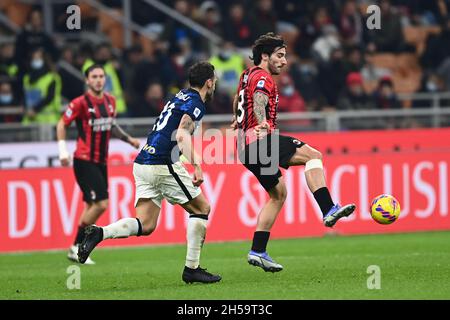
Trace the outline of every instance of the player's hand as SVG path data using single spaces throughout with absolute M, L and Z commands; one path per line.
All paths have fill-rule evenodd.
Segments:
M 203 183 L 203 175 L 202 170 L 200 166 L 195 166 L 194 174 L 193 179 L 192 181 L 194 186 L 198 187 L 199 186 Z
M 237 116 L 233 115 L 232 121 L 230 125 L 230 127 L 234 130 L 236 130 L 238 128 L 238 124 L 236 118 L 236 117 Z
M 63 167 L 68 167 L 70 164 L 70 158 L 68 157 L 64 157 L 66 158 L 60 158 L 60 162 Z
M 138 149 L 140 145 L 140 141 L 138 139 L 130 137 L 129 140 L 129 144 L 133 146 L 134 148 Z
M 270 126 L 267 121 L 264 120 L 262 123 L 254 127 L 254 132 L 259 140 L 265 137 L 269 133 L 270 127 Z

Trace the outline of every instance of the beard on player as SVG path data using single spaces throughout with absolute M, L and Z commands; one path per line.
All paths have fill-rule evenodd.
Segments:
M 101 95 L 104 89 L 104 84 L 100 83 L 97 83 L 93 84 L 88 84 L 88 88 L 97 95 Z

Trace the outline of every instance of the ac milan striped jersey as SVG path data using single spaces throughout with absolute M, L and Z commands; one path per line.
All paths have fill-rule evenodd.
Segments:
M 265 108 L 267 121 L 270 126 L 270 130 L 273 131 L 276 127 L 278 96 L 278 90 L 277 85 L 270 74 L 262 68 L 256 66 L 246 69 L 241 75 L 237 93 L 238 95 L 237 122 L 241 135 L 245 135 L 246 139 L 242 140 L 247 144 L 254 140 L 248 138 L 252 136 L 253 128 L 259 124 L 254 114 L 253 107 L 253 95 L 257 92 L 261 92 L 269 97 L 268 103 Z
M 111 129 L 114 123 L 116 115 L 116 108 L 114 96 L 104 93 L 102 98 L 97 98 L 87 93 L 72 100 L 63 116 L 64 125 L 68 126 L 75 120 L 78 131 L 78 135 L 76 149 L 74 154 L 74 158 L 97 163 L 106 163 L 108 155 L 109 142 L 111 135 Z

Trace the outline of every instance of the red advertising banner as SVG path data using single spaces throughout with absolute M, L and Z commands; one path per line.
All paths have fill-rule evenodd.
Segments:
M 338 222 L 332 231 L 341 234 L 356 234 L 437 230 L 450 230 L 449 199 L 450 129 L 434 130 L 344 133 L 296 135 L 323 152 L 328 186 L 334 200 L 342 204 L 353 202 L 358 206 L 355 214 Z M 70 168 L 37 168 L 29 169 L 0 171 L 0 252 L 39 250 L 66 248 L 72 243 L 83 207 L 82 196 Z M 211 204 L 207 241 L 250 240 L 254 231 L 258 213 L 267 199 L 267 195 L 252 174 L 239 164 L 203 165 L 205 180 L 201 188 Z M 272 231 L 272 238 L 285 238 L 323 235 L 332 230 L 323 226 L 321 213 L 306 184 L 303 167 L 293 167 L 283 172 L 288 192 L 288 197 Z M 97 224 L 105 225 L 124 217 L 134 217 L 134 182 L 131 165 L 109 167 L 109 183 L 110 207 Z M 149 237 L 109 240 L 103 244 L 108 246 L 177 243 L 185 243 L 186 213 L 180 208 L 163 203 L 157 230 Z M 371 199 L 382 193 L 393 194 L 400 202 L 402 211 L 399 220 L 391 225 L 380 225 L 371 219 L 369 211 Z

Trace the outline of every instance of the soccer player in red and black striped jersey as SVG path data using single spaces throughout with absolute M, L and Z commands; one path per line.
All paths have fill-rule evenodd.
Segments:
M 238 148 L 239 158 L 246 168 L 252 172 L 268 193 L 270 198 L 259 213 L 256 230 L 254 234 L 252 247 L 248 255 L 248 262 L 267 271 L 276 272 L 280 271 L 284 268 L 277 263 L 267 254 L 266 249 L 272 226 L 285 201 L 287 193 L 286 186 L 279 167 L 286 169 L 290 166 L 305 165 L 305 174 L 308 187 L 313 194 L 323 214 L 323 221 L 325 226 L 332 227 L 340 218 L 348 216 L 355 210 L 355 204 L 350 204 L 342 207 L 334 203 L 327 188 L 323 169 L 321 153 L 303 142 L 288 136 L 279 135 L 276 129 L 278 94 L 278 88 L 272 76 L 280 74 L 283 67 L 287 65 L 286 54 L 286 45 L 281 37 L 272 33 L 267 33 L 256 40 L 252 48 L 254 66 L 245 70 L 241 76 L 239 86 L 233 104 L 233 119 L 232 128 L 239 129 L 238 136 Z
M 101 65 L 94 65 L 85 70 L 85 81 L 88 89 L 85 94 L 72 100 L 57 126 L 57 136 L 59 148 L 59 156 L 62 166 L 69 166 L 70 158 L 65 142 L 66 128 L 75 120 L 78 131 L 78 136 L 76 148 L 74 155 L 73 164 L 76 180 L 83 193 L 83 200 L 86 204 L 79 221 L 78 231 L 74 243 L 69 249 L 68 258 L 73 261 L 78 262 L 77 249 L 84 236 L 85 227 L 94 224 L 108 207 L 108 193 L 107 164 L 109 142 L 111 134 L 135 147 L 139 148 L 139 141 L 125 133 L 115 121 L 116 111 L 115 98 L 111 95 L 104 92 L 105 80 L 105 71 Z M 90 258 L 86 263 L 94 264 Z

